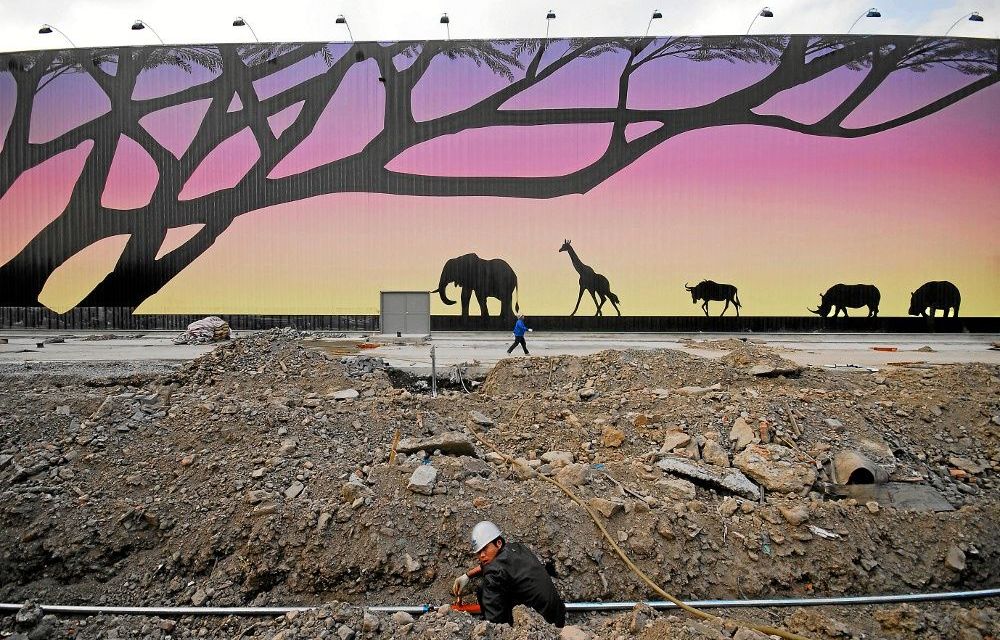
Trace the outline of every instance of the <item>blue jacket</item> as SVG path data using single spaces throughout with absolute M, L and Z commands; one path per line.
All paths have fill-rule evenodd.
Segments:
M 527 330 L 527 327 L 522 319 L 518 319 L 514 327 L 513 332 L 514 337 L 520 337 L 524 336 Z

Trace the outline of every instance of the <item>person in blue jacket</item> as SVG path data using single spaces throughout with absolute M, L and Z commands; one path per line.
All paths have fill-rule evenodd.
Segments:
M 524 321 L 524 315 L 519 313 L 513 331 L 514 339 L 514 343 L 508 348 L 507 353 L 510 355 L 517 345 L 520 344 L 523 350 L 525 355 L 529 355 L 525 340 L 525 333 L 533 331 L 527 327 Z

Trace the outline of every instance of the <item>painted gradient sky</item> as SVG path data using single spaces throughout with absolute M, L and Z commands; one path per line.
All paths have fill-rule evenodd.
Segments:
M 995 168 L 1000 165 L 1000 89 L 995 85 L 931 116 L 877 135 L 853 140 L 815 137 L 761 127 L 732 126 L 701 129 L 672 138 L 589 193 L 546 200 L 474 197 L 413 197 L 372 194 L 333 194 L 270 207 L 240 216 L 212 248 L 139 308 L 145 313 L 377 313 L 379 290 L 434 289 L 444 260 L 469 252 L 506 259 L 518 273 L 520 305 L 529 315 L 568 315 L 577 299 L 577 275 L 558 246 L 569 237 L 583 261 L 608 277 L 626 315 L 700 314 L 682 285 L 707 278 L 736 284 L 747 315 L 799 315 L 818 301 L 818 293 L 834 283 L 874 283 L 882 290 L 882 315 L 905 315 L 910 291 L 929 280 L 951 280 L 963 291 L 962 315 L 1000 315 L 1000 187 Z M 483 128 L 441 137 L 403 153 L 389 164 L 391 170 L 429 175 L 547 176 L 569 173 L 596 159 L 608 145 L 608 124 Z M 373 63 L 356 64 L 327 106 L 313 133 L 274 169 L 272 180 L 358 152 L 381 128 L 384 97 Z M 0 263 L 8 260 L 63 209 L 92 145 L 87 142 L 24 174 L 0 200 Z M 767 74 L 766 65 L 669 59 L 648 65 L 633 79 L 630 108 L 675 108 L 706 104 Z M 505 109 L 614 106 L 621 55 L 572 62 L 545 82 L 503 105 Z M 461 109 L 504 86 L 506 81 L 466 60 L 435 59 L 413 95 L 415 119 L 425 120 Z M 969 82 L 970 78 L 945 68 L 922 73 L 897 73 L 845 121 L 845 127 L 872 125 L 919 107 Z M 65 76 L 50 84 L 37 99 L 31 141 L 45 141 L 109 108 L 105 98 L 81 76 Z M 55 271 L 39 300 L 60 312 L 73 306 L 114 267 L 126 238 L 116 236 L 89 247 Z M 125 210 L 146 206 L 158 180 L 153 162 L 137 143 L 122 136 L 107 185 L 96 197 L 107 208 Z M 180 199 L 192 199 L 236 184 L 260 156 L 254 137 L 245 129 L 219 145 L 185 185 Z M 756 110 L 815 122 L 854 88 L 863 74 L 843 69 L 774 97 Z M 140 123 L 176 157 L 188 147 L 210 102 L 206 100 L 151 114 Z M 159 68 L 140 79 L 135 97 L 162 95 L 212 76 Z M 261 100 L 327 68 L 316 58 L 256 83 Z M 13 103 L 13 82 L 0 73 L 0 133 L 6 129 Z M 197 226 L 170 231 L 160 257 L 197 233 Z M 299 103 L 269 120 L 279 137 L 299 113 Z M 433 313 L 458 312 L 433 298 Z M 629 129 L 630 138 L 653 128 L 642 123 Z M 594 313 L 587 295 L 579 313 Z

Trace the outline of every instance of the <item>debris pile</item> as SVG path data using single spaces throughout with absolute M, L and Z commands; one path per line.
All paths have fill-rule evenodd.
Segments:
M 230 326 L 226 321 L 216 316 L 210 316 L 189 324 L 186 331 L 174 338 L 174 344 L 206 344 L 230 339 Z
M 720 360 L 671 351 L 608 351 L 590 356 L 501 360 L 475 392 L 447 391 L 435 397 L 396 387 L 379 358 L 331 356 L 294 330 L 284 328 L 233 340 L 174 370 L 128 374 L 94 365 L 86 374 L 36 363 L 30 371 L 0 371 L 0 601 L 106 605 L 268 606 L 343 602 L 291 617 L 248 619 L 90 617 L 82 620 L 0 617 L 0 632 L 30 633 L 44 623 L 83 637 L 186 637 L 467 637 L 471 638 L 644 637 L 756 638 L 748 632 L 649 610 L 570 617 L 577 629 L 563 636 L 526 614 L 514 628 L 490 626 L 461 613 L 443 612 L 412 619 L 363 613 L 361 605 L 446 604 L 452 577 L 473 564 L 465 546 L 468 528 L 487 518 L 536 551 L 569 601 L 638 600 L 652 597 L 605 544 L 586 513 L 538 475 L 556 477 L 596 510 L 619 543 L 663 588 L 687 599 L 895 593 L 991 587 L 999 573 L 1000 369 L 984 364 L 894 367 L 874 374 L 797 369 L 763 345 L 734 343 Z M 973 604 L 873 608 L 874 616 L 829 609 L 750 612 L 745 617 L 782 624 L 815 638 L 870 637 L 988 637 L 997 609 Z M 480 443 L 470 428 L 519 461 L 514 466 Z

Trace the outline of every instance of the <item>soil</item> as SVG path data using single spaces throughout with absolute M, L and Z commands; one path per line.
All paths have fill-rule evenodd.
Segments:
M 555 476 L 603 514 L 604 523 L 637 564 L 668 591 L 684 598 L 748 598 L 970 590 L 997 586 L 1000 565 L 1000 367 L 985 364 L 900 366 L 873 373 L 801 368 L 764 345 L 732 340 L 712 346 L 729 353 L 714 360 L 674 351 L 606 351 L 589 357 L 505 358 L 472 393 L 448 388 L 432 399 L 423 381 L 393 374 L 364 356 L 341 356 L 286 328 L 238 338 L 181 367 L 162 364 L 4 367 L 0 380 L 0 602 L 141 606 L 321 606 L 314 611 L 277 618 L 91 616 L 82 618 L 46 616 L 28 606 L 18 615 L 0 616 L 0 637 L 284 637 L 560 638 L 560 632 L 524 611 L 513 628 L 483 623 L 467 614 L 443 611 L 413 619 L 364 613 L 363 606 L 447 604 L 453 576 L 473 565 L 465 541 L 473 523 L 488 518 L 536 551 L 566 601 L 656 599 L 616 557 L 585 511 L 537 474 Z M 812 638 L 995 638 L 1000 620 L 994 599 L 964 603 L 722 612 L 779 626 Z M 863 454 L 891 477 L 935 492 L 954 510 L 935 512 L 834 496 L 829 460 L 845 449 Z M 569 617 L 581 637 L 755 638 L 748 630 L 641 607 L 625 613 Z M 660 460 L 682 461 L 710 474 L 743 472 L 763 488 L 759 501 L 661 469 Z M 458 456 L 448 447 L 392 455 L 396 433 L 403 439 L 442 438 L 465 442 Z M 469 427 L 523 464 L 511 466 L 472 437 Z M 438 474 L 428 486 L 410 481 L 414 471 L 429 464 Z M 754 434 L 745 446 L 730 438 L 741 424 Z

